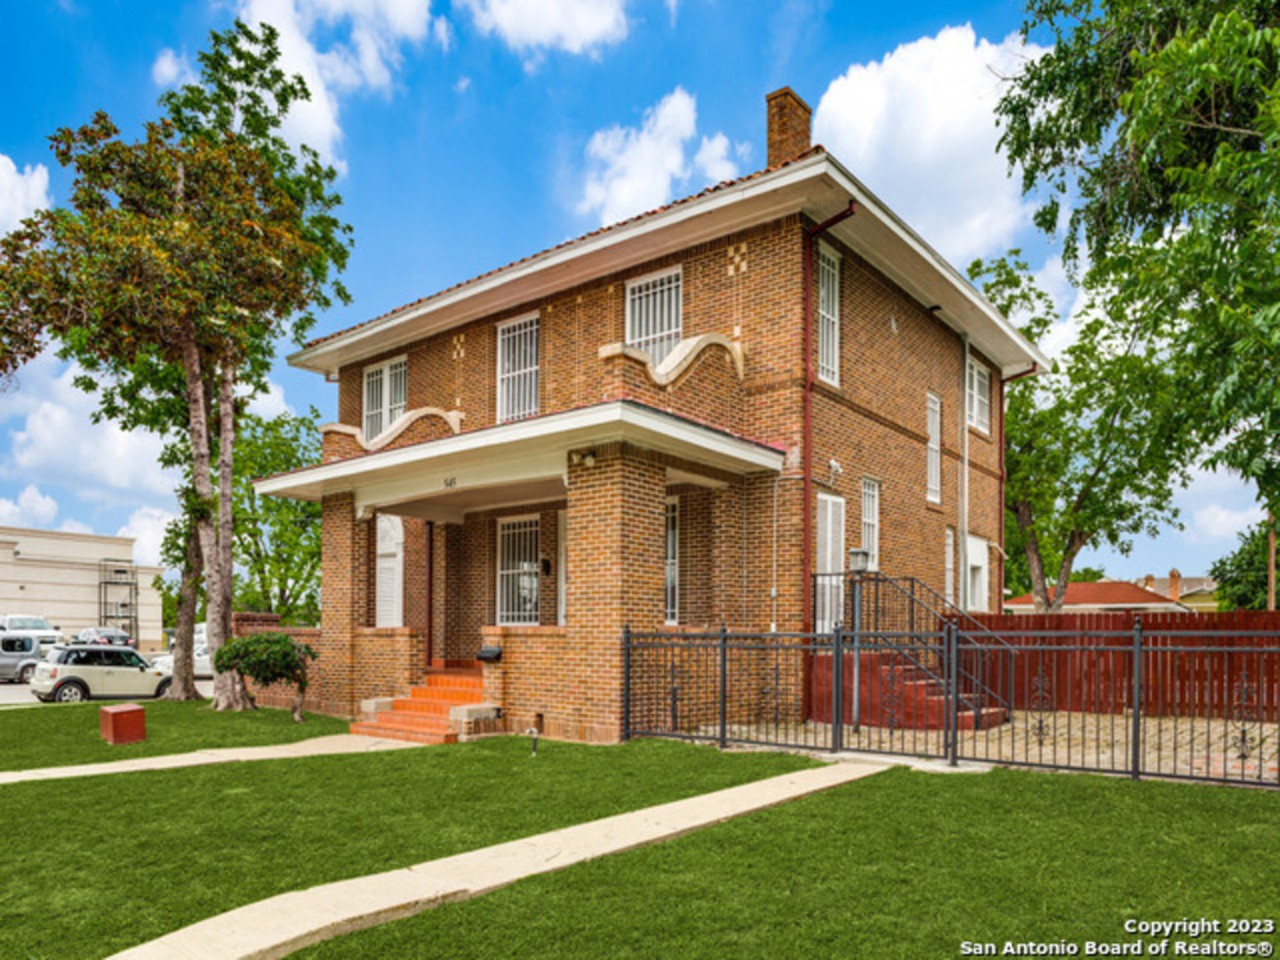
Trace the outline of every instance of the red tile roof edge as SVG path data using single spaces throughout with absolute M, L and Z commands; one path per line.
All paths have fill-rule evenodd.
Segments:
M 1099 581 L 1095 582 L 1073 582 L 1068 585 L 1063 606 L 1104 605 L 1128 605 L 1132 606 L 1162 603 L 1167 604 L 1176 603 L 1171 598 L 1126 581 Z M 1030 593 L 1004 601 L 1005 606 L 1031 606 L 1034 601 Z

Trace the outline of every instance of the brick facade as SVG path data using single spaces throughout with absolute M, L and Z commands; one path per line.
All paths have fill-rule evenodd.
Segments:
M 458 524 L 405 518 L 403 629 L 374 629 L 374 517 L 357 517 L 351 494 L 324 497 L 323 619 L 317 642 L 324 662 L 309 707 L 354 716 L 361 698 L 392 695 L 421 677 L 429 660 L 467 660 L 486 644 L 502 647 L 502 661 L 485 667 L 485 694 L 502 707 L 506 730 L 539 727 L 550 736 L 608 742 L 621 736 L 621 628 L 652 629 L 663 625 L 666 498 L 679 497 L 680 623 L 692 627 L 790 631 L 804 629 L 802 456 L 804 369 L 803 219 L 794 214 L 680 251 L 368 359 L 407 358 L 407 412 L 427 407 L 462 413 L 461 434 L 495 425 L 497 324 L 536 311 L 540 318 L 539 397 L 542 416 L 625 398 L 786 451 L 782 472 L 732 475 L 619 442 L 571 452 L 566 459 L 563 498 L 469 510 Z M 989 435 L 964 426 L 964 343 L 957 334 L 858 255 L 830 241 L 841 260 L 841 386 L 814 385 L 812 477 L 815 489 L 846 499 L 846 546 L 860 544 L 862 479 L 880 480 L 881 570 L 917 577 L 943 592 L 945 530 L 961 530 L 960 475 L 966 435 L 970 455 L 969 530 L 1000 547 L 1002 396 L 999 370 L 992 365 Z M 745 364 L 740 378 L 731 351 L 711 346 L 672 384 L 658 385 L 643 362 L 623 353 L 601 359 L 599 348 L 625 340 L 626 281 L 675 266 L 682 272 L 683 337 L 717 333 L 741 348 Z M 497 522 L 514 514 L 539 518 L 539 626 L 496 627 Z M 926 392 L 942 399 L 942 496 L 939 504 L 926 502 Z M 361 427 L 362 364 L 342 368 L 339 378 L 339 422 Z M 386 444 L 393 449 L 454 435 L 440 417 L 427 417 Z M 566 623 L 557 624 L 559 511 L 567 524 Z M 365 447 L 347 433 L 326 436 L 325 460 L 365 455 Z M 989 604 L 997 610 L 1002 580 L 998 549 L 991 549 Z

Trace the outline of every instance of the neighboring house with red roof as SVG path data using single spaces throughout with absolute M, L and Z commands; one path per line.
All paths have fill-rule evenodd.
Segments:
M 1164 595 L 1126 581 L 1103 580 L 1095 582 L 1073 582 L 1068 585 L 1061 613 L 1133 612 L 1137 613 L 1160 612 L 1188 612 L 1188 607 Z M 1032 595 L 1028 593 L 1005 601 L 1004 606 L 1007 613 L 1022 614 L 1036 613 Z
M 874 568 L 919 579 L 971 610 L 995 610 L 1002 593 L 1003 383 L 1047 365 L 1045 357 L 960 274 L 810 137 L 810 109 L 786 88 L 768 95 L 768 168 L 531 256 L 311 343 L 289 362 L 338 384 L 338 422 L 324 426 L 322 464 L 257 482 L 259 493 L 320 502 L 323 516 L 322 623 L 312 705 L 329 713 L 353 715 L 364 701 L 398 696 L 393 709 L 354 729 L 428 740 L 483 730 L 541 729 L 550 736 L 612 742 L 623 733 L 623 629 L 828 629 L 839 608 L 811 589 L 811 573 L 844 571 L 848 547 L 866 548 Z

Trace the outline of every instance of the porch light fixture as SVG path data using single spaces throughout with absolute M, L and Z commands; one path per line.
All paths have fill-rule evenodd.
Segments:
M 857 547 L 848 549 L 848 571 L 855 574 L 862 574 L 868 572 L 870 565 L 870 551 L 864 548 Z

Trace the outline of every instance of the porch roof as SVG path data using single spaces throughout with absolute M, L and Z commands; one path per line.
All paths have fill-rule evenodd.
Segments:
M 440 519 L 457 519 L 465 510 L 493 505 L 493 496 L 483 496 L 483 490 L 508 491 L 508 500 L 532 500 L 563 493 L 568 451 L 612 441 L 626 441 L 720 471 L 736 474 L 781 470 L 785 455 L 782 449 L 727 433 L 628 399 L 492 426 L 440 439 L 373 453 L 260 479 L 253 483 L 259 494 L 314 501 L 335 493 L 354 492 L 358 510 L 426 502 L 432 505 L 418 513 Z

